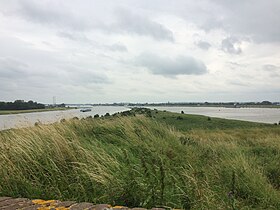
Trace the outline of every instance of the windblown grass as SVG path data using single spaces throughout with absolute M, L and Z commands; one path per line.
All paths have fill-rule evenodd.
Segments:
M 270 126 L 259 124 L 239 122 L 244 126 L 237 126 L 239 121 L 230 129 L 230 122 L 226 120 L 221 120 L 213 126 L 203 127 L 196 125 L 192 119 L 193 129 L 190 128 L 186 120 L 179 119 L 172 124 L 174 120 L 173 114 L 166 112 L 152 112 L 146 117 L 142 115 L 130 116 L 119 116 L 94 119 L 71 120 L 50 125 L 41 125 L 26 129 L 15 129 L 0 132 L 0 195 L 11 196 L 19 196 L 33 198 L 89 201 L 97 203 L 109 203 L 114 205 L 139 206 L 147 207 L 158 206 L 165 206 L 188 209 L 280 209 L 280 131 L 279 126 Z M 183 129 L 182 121 L 188 129 Z M 198 120 L 197 124 L 202 122 Z

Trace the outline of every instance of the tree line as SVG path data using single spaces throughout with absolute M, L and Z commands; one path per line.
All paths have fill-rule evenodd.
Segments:
M 34 102 L 31 100 L 27 102 L 26 102 L 23 100 L 16 100 L 13 102 L 0 102 L 0 110 L 20 110 L 37 109 L 44 109 L 45 107 L 45 105 L 40 103 Z

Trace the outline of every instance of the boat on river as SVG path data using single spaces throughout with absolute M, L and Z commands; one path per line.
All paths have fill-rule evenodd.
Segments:
M 92 110 L 89 108 L 84 108 L 79 110 L 81 111 L 79 112 L 90 112 Z

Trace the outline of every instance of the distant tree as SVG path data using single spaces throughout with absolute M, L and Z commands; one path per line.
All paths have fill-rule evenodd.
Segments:
M 59 107 L 65 107 L 67 106 L 63 103 L 61 104 L 56 105 Z
M 269 101 L 262 101 L 261 104 L 264 105 L 270 105 L 273 104 Z
M 46 105 L 35 102 L 34 102 L 31 100 L 27 102 L 24 102 L 24 100 L 16 100 L 13 102 L 0 102 L 0 110 L 20 110 L 37 109 L 43 109 L 46 107 L 44 106 Z

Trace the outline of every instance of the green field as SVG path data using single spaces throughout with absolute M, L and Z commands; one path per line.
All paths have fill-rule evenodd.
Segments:
M 26 113 L 37 112 L 53 111 L 66 110 L 70 109 L 72 108 L 60 107 L 56 107 L 58 108 L 53 108 L 37 109 L 21 110 L 0 110 L 0 115 L 16 114 Z
M 116 205 L 151 207 L 160 206 L 187 209 L 280 209 L 280 126 L 265 124 L 181 114 L 144 109 L 135 109 L 114 116 L 98 118 L 74 119 L 48 125 L 41 125 L 23 129 L 13 129 L 0 132 L 0 196 L 9 196 L 35 198 L 86 201 Z

